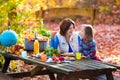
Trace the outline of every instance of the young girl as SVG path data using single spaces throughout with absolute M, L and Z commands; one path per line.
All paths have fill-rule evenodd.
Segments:
M 83 54 L 84 57 L 87 57 L 91 59 L 97 60 L 101 61 L 100 60 L 97 56 L 96 58 L 96 43 L 94 39 L 92 38 L 94 38 L 93 31 L 93 27 L 90 25 L 86 25 L 88 24 L 84 25 L 83 26 L 83 27 L 81 31 L 82 31 L 81 37 L 82 37 L 81 41 L 80 42 L 79 48 L 79 52 Z

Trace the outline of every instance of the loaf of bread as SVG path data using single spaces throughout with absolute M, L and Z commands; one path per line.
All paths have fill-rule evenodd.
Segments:
M 64 59 L 67 60 L 75 60 L 75 57 L 65 56 Z
M 73 52 L 68 52 L 70 53 L 65 53 L 62 55 L 67 56 L 75 56 Z

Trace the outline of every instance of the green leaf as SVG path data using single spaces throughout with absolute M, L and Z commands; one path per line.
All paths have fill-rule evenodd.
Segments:
M 39 35 L 40 34 L 49 38 L 50 36 L 50 32 L 48 30 L 44 29 L 40 29 L 39 31 Z
M 47 55 L 48 56 L 52 56 L 53 54 L 57 54 L 58 52 L 58 50 L 53 48 L 54 47 L 47 47 L 45 50 L 45 51 Z

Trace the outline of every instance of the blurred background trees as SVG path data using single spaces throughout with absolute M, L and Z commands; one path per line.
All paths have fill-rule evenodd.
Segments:
M 33 30 L 37 28 L 39 29 L 44 28 L 49 28 L 46 23 L 50 23 L 55 22 L 59 23 L 60 20 L 66 17 L 55 17 L 44 19 L 40 17 L 36 17 L 36 11 L 39 11 L 41 9 L 46 10 L 44 9 L 57 8 L 90 8 L 97 9 L 99 12 L 96 19 L 95 19 L 94 23 L 95 25 L 102 24 L 115 25 L 120 24 L 120 0 L 0 0 L 0 24 L 1 28 L 0 29 L 0 33 L 7 28 L 8 21 L 10 21 L 11 27 L 11 29 L 15 30 L 18 34 L 22 33 L 26 30 L 28 29 Z M 90 19 L 89 17 L 85 17 L 77 15 L 74 16 L 68 16 L 71 18 L 76 21 L 79 21 L 81 23 L 90 23 Z M 63 11 L 61 14 L 64 13 Z M 74 15 L 74 13 L 72 14 Z M 49 15 L 48 13 L 47 15 Z
M 0 11 L 1 9 L 0 16 L 0 27 L 1 25 L 0 32 L 1 32 L 7 27 L 7 23 L 9 19 L 10 20 L 11 26 L 13 29 L 19 29 L 16 31 L 20 32 L 19 28 L 20 29 L 22 27 L 26 28 L 25 29 L 29 27 L 30 26 L 32 26 L 36 27 L 41 25 L 42 23 L 41 19 L 36 18 L 35 13 L 37 11 L 41 9 L 41 8 L 46 9 L 55 7 L 72 8 L 76 8 L 74 7 L 81 8 L 93 8 L 98 9 L 100 14 L 99 14 L 96 22 L 94 23 L 103 23 L 108 24 L 112 22 L 113 21 L 114 21 L 114 24 L 119 24 L 119 20 L 116 18 L 120 17 L 119 15 L 120 13 L 120 0 L 33 0 L 35 1 L 31 0 L 0 0 Z M 103 20 L 107 18 L 108 19 L 112 17 L 113 19 L 112 21 L 112 18 L 110 22 L 110 20 L 105 20 L 105 22 L 102 22 Z

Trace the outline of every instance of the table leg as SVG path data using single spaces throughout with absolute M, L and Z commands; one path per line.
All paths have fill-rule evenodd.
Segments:
M 9 58 L 5 58 L 5 62 L 3 67 L 2 70 L 3 73 L 6 73 L 7 69 L 8 69 L 9 65 L 11 59 Z
M 64 76 L 63 74 L 57 74 L 57 80 L 62 80 Z
M 113 72 L 110 72 L 106 74 L 107 80 L 114 80 L 112 73 Z
M 35 76 L 37 72 L 38 73 L 43 67 L 37 66 L 32 70 L 31 71 L 31 77 Z
M 55 80 L 55 78 L 54 73 L 50 72 L 49 71 L 49 76 L 50 80 Z

